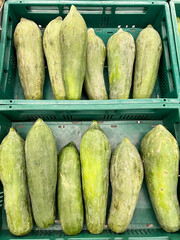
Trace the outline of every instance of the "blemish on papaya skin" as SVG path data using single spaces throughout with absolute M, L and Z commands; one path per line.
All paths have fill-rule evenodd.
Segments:
M 164 172 L 164 174 L 168 174 L 168 172 Z
M 161 191 L 163 191 L 163 188 L 160 188 Z

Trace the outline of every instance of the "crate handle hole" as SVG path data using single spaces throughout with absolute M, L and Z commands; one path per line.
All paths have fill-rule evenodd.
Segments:
M 59 14 L 59 8 L 55 6 L 27 6 L 26 8 L 28 13 L 35 14 L 39 13 L 40 14 Z

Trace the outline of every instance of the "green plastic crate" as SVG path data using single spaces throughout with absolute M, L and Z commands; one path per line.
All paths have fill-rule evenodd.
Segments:
M 177 16 L 180 17 L 180 1 L 170 1 L 170 7 L 172 20 L 173 26 L 174 35 L 176 48 L 178 60 L 179 68 L 180 70 L 180 37 L 179 35 L 177 22 L 176 18 Z
M 25 239 L 62 240 L 71 240 L 69 239 L 80 240 L 84 239 L 93 240 L 172 240 L 176 240 L 180 239 L 180 232 L 169 234 L 160 228 L 156 219 L 148 194 L 145 182 L 144 181 L 132 221 L 127 231 L 122 234 L 116 234 L 110 231 L 106 224 L 103 233 L 98 235 L 91 235 L 86 229 L 86 225 L 84 225 L 84 229 L 79 235 L 71 237 L 66 235 L 62 232 L 57 213 L 56 221 L 53 226 L 45 230 L 42 230 L 34 226 L 33 230 L 29 235 L 22 237 L 14 237 L 8 230 L 3 202 L 3 189 L 0 182 L 0 239 L 5 240 Z M 152 104 L 152 113 L 154 110 L 154 118 L 150 117 L 145 120 L 143 118 L 139 120 L 141 109 L 131 109 L 122 120 L 104 121 L 100 113 L 97 118 L 101 127 L 109 139 L 113 151 L 118 144 L 121 143 L 124 137 L 129 137 L 139 150 L 141 141 L 145 134 L 158 124 L 163 124 L 176 138 L 180 146 L 180 109 L 174 104 L 169 104 L 167 108 L 163 109 L 156 104 Z M 15 127 L 20 135 L 25 139 L 28 132 L 37 118 L 40 117 L 50 126 L 54 134 L 58 151 L 70 141 L 74 141 L 79 149 L 81 139 L 83 134 L 91 124 L 92 116 L 89 116 L 89 121 L 61 121 L 58 117 L 55 119 L 53 114 L 48 116 L 45 112 L 40 111 L 35 113 L 33 110 L 27 110 L 23 112 L 21 109 L 10 110 L 8 105 L 2 105 L 0 113 L 0 141 L 6 136 L 11 126 Z M 111 196 L 111 189 L 109 188 L 108 206 L 107 209 L 109 209 Z M 25 115 L 27 115 L 27 119 L 25 119 Z M 56 112 L 58 115 L 58 110 Z
M 24 100 L 23 91 L 19 80 L 16 61 L 16 55 L 13 43 L 13 33 L 15 28 L 21 17 L 25 17 L 34 20 L 40 27 L 43 31 L 46 26 L 51 20 L 60 15 L 64 18 L 68 12 L 71 5 L 74 4 L 83 16 L 88 26 L 95 28 L 96 34 L 101 37 L 106 45 L 110 36 L 116 32 L 120 26 L 126 31 L 130 32 L 133 36 L 136 39 L 141 30 L 151 23 L 160 34 L 163 42 L 163 52 L 159 71 L 154 91 L 152 95 L 151 102 L 158 101 L 158 97 L 163 101 L 164 98 L 169 99 L 178 99 L 180 95 L 179 90 L 180 89 L 178 65 L 175 49 L 169 6 L 166 2 L 160 1 L 131 1 L 71 1 L 39 1 L 41 2 L 27 0 L 17 1 L 10 0 L 6 2 L 4 9 L 2 39 L 0 50 L 1 54 L 0 59 L 0 104 L 5 104 L 9 103 L 18 104 L 38 104 L 40 103 L 32 100 Z M 53 95 L 50 83 L 47 66 L 46 68 L 46 77 L 44 89 L 44 100 L 40 104 L 67 104 L 69 105 L 82 104 L 83 101 L 58 101 L 53 100 Z M 124 103 L 124 100 L 110 100 L 96 101 L 91 100 L 83 102 L 88 106 L 94 104 L 94 109 L 100 105 L 104 106 Z M 104 73 L 107 90 L 108 92 L 108 78 L 107 61 L 104 68 Z M 88 98 L 83 90 L 82 97 L 84 101 Z M 144 103 L 150 103 L 146 98 L 138 101 Z M 136 100 L 130 98 L 129 103 L 136 103 Z

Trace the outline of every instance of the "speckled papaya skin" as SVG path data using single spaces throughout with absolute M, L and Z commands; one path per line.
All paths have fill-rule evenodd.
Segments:
M 22 236 L 28 234 L 32 230 L 33 226 L 33 222 L 30 204 L 30 202 L 27 183 L 26 172 L 25 158 L 24 141 L 18 134 L 14 128 L 10 128 L 8 135 L 4 138 L 1 144 L 0 151 L 0 178 L 2 182 L 3 186 L 5 207 L 8 227 L 10 232 L 14 235 L 18 236 Z
M 136 43 L 136 55 L 135 68 L 134 79 L 133 94 L 133 98 L 150 98 L 154 89 L 155 84 L 157 77 L 162 51 L 162 43 L 161 38 L 158 32 L 150 25 L 149 25 L 144 29 L 142 30 L 137 38 Z
M 76 235 L 80 233 L 82 229 L 83 225 L 84 215 L 81 184 L 80 161 L 79 153 L 74 143 L 71 142 L 63 148 L 60 152 L 59 157 L 58 182 L 58 209 L 61 226 L 64 232 L 69 235 Z
M 102 40 L 97 36 L 92 28 L 91 27 L 88 31 L 87 51 L 86 64 L 86 70 L 85 81 L 84 83 L 87 95 L 90 100 L 103 100 L 108 99 L 108 98 L 105 85 L 103 73 L 106 54 L 106 49 L 104 44 Z
M 43 98 L 43 89 L 45 77 L 44 56 L 43 52 L 42 35 L 40 30 L 36 23 L 30 20 L 21 17 L 21 20 L 16 27 L 14 34 L 14 43 L 16 50 L 18 71 L 20 80 L 24 93 L 25 99 L 35 100 Z
M 151 201 L 158 221 L 160 225 L 165 231 L 170 232 L 177 232 L 180 228 L 180 210 L 177 195 L 178 172 L 179 168 L 179 150 L 178 145 L 176 140 L 170 132 L 162 125 L 158 125 L 145 135 L 141 143 L 141 151 L 142 157 L 144 164 L 146 181 Z
M 107 53 L 108 65 L 109 83 L 110 99 L 128 99 L 132 82 L 132 77 L 134 60 L 135 56 L 135 44 L 134 39 L 130 33 L 126 32 L 119 28 L 118 32 L 111 36 L 107 44 Z
M 38 119 L 28 133 L 25 143 L 25 151 L 27 172 L 28 184 L 32 206 L 33 215 L 36 223 L 39 228 L 46 228 L 50 226 L 54 223 L 55 219 L 55 198 L 57 178 L 57 152 L 55 140 L 52 132 L 50 128 L 40 119 Z
M 144 173 L 143 168 L 143 164 L 139 153 L 136 148 L 131 142 L 128 138 L 124 138 L 122 143 L 118 145 L 114 152 L 111 160 L 110 173 L 110 179 L 112 187 L 112 197 L 110 210 L 108 218 L 108 225 L 111 230 L 117 233 L 121 233 L 125 231 L 128 227 L 132 218 L 136 205 L 139 195 L 140 190 L 142 185 Z
M 100 128 L 99 123 L 94 120 L 89 128 L 83 136 L 81 141 L 80 152 L 81 165 L 82 173 L 82 177 L 83 193 L 85 205 L 86 215 L 86 223 L 88 231 L 93 234 L 98 234 L 102 232 L 105 224 L 106 212 L 108 191 L 109 179 L 109 164 L 111 153 L 111 149 L 110 144 L 106 136 Z
M 62 68 L 61 66 L 62 62 L 61 56 L 60 37 L 60 30 L 62 22 L 62 18 L 59 16 L 48 24 L 44 32 L 43 39 L 43 45 L 45 54 L 47 61 L 48 69 L 52 88 L 55 100 L 61 100 L 66 99 L 66 96 L 64 83 L 62 75 Z
M 63 21 L 61 25 L 60 35 L 60 39 L 62 59 L 62 69 L 64 84 L 65 84 L 66 96 L 68 100 L 77 100 L 81 99 L 82 88 L 85 76 L 86 66 L 86 61 L 87 39 L 87 29 L 86 24 L 83 18 L 79 13 L 74 5 L 72 5 L 70 11 Z

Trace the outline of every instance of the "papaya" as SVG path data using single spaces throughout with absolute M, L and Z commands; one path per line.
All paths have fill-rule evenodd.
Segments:
M 14 32 L 14 43 L 16 51 L 17 57 L 17 64 L 20 81 L 23 89 L 25 98 L 32 100 L 43 99 L 43 89 L 45 77 L 44 57 L 43 52 L 42 35 L 40 30 L 36 23 L 30 20 L 23 18 L 22 17 L 20 21 L 17 25 Z
M 123 233 L 128 227 L 132 218 L 136 205 L 139 195 L 140 190 L 142 185 L 144 173 L 143 168 L 143 164 L 139 153 L 136 148 L 131 142 L 128 138 L 124 138 L 121 144 L 118 145 L 114 152 L 111 160 L 110 173 L 110 178 L 112 189 L 112 197 L 110 209 L 108 219 L 108 225 L 111 230 L 117 233 Z
M 179 150 L 177 142 L 173 135 L 162 125 L 160 124 L 147 133 L 143 139 L 141 143 L 141 153 L 144 164 L 146 182 L 148 189 L 149 194 L 153 208 L 160 226 L 167 232 L 174 232 L 180 230 L 180 210 L 177 195 L 178 174 L 179 168 Z
M 86 24 L 83 18 L 79 13 L 74 5 L 72 5 L 70 11 L 63 21 L 61 25 L 60 34 L 60 40 L 62 60 L 62 68 L 63 80 L 65 85 L 66 97 L 69 100 L 78 100 L 81 98 L 82 88 L 85 76 L 86 66 L 86 60 L 87 38 L 87 29 Z
M 93 234 L 98 234 L 102 232 L 105 224 L 106 215 L 107 201 L 109 181 L 109 164 L 111 153 L 111 147 L 108 139 L 101 129 L 97 121 L 93 121 L 90 127 L 85 133 L 82 138 L 80 148 L 80 154 L 81 166 L 82 178 L 83 194 L 85 205 L 86 219 L 86 223 L 88 231 Z
M 13 235 L 18 236 L 22 236 L 28 234 L 32 230 L 33 226 L 32 212 L 31 209 L 28 188 L 26 174 L 26 167 L 25 156 L 24 141 L 19 135 L 14 128 L 11 127 L 7 136 L 3 140 L 0 147 L 0 178 L 2 182 L 3 186 L 5 207 L 7 222 L 9 230 Z
M 45 54 L 47 61 L 48 69 L 52 88 L 55 100 L 61 100 L 66 99 L 66 96 L 64 82 L 62 76 L 62 71 L 61 62 L 62 62 L 61 58 L 60 37 L 60 30 L 62 22 L 62 18 L 59 16 L 48 24 L 44 32 L 43 39 L 43 45 Z
M 162 51 L 162 43 L 161 38 L 158 32 L 150 25 L 149 24 L 146 28 L 141 31 L 137 38 L 136 43 L 136 55 L 135 68 L 134 79 L 133 94 L 133 98 L 150 98 L 154 89 L 155 84 L 157 77 Z
M 135 54 L 135 44 L 134 39 L 130 33 L 126 32 L 119 28 L 118 32 L 111 36 L 107 44 L 107 53 L 108 65 L 109 85 L 110 99 L 128 99 L 131 87 L 132 81 L 133 66 L 134 62 Z
M 26 163 L 28 183 L 29 190 L 32 206 L 32 210 L 35 222 L 39 228 L 46 228 L 50 226 L 54 223 L 55 219 L 55 199 L 57 179 L 57 152 L 55 140 L 52 132 L 50 128 L 44 123 L 42 119 L 38 119 L 28 133 L 25 142 L 25 149 Z
M 84 84 L 88 98 L 91 100 L 101 100 L 108 99 L 108 98 L 105 85 L 103 73 L 104 65 L 106 54 L 106 49 L 104 44 L 102 40 L 97 36 L 92 28 L 91 27 L 88 31 L 87 49 L 86 66 L 86 72 Z
M 84 215 L 82 195 L 81 183 L 80 160 L 79 153 L 74 143 L 70 142 L 60 151 L 59 156 L 58 182 L 58 209 L 61 226 L 64 232 L 69 235 L 76 235 L 80 233 L 82 229 L 83 225 Z

